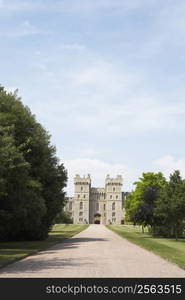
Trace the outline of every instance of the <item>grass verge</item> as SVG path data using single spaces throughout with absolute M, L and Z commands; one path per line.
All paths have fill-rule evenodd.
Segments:
M 0 267 L 2 267 L 10 263 L 14 262 L 23 258 L 27 256 L 35 253 L 39 251 L 44 250 L 56 244 L 61 242 L 65 239 L 71 237 L 80 232 L 88 227 L 88 225 L 84 225 L 62 224 L 57 224 L 55 225 L 54 225 L 47 239 L 42 241 L 36 241 L 4 242 L 0 242 Z
M 176 241 L 175 239 L 161 238 L 155 238 L 151 237 L 145 228 L 146 233 L 142 233 L 141 228 L 140 226 L 126 225 L 109 225 L 108 228 L 118 234 L 122 237 L 125 238 L 131 242 L 140 246 L 148 250 L 153 252 L 158 255 L 176 264 L 180 267 L 184 269 L 185 269 L 185 239 L 180 239 Z

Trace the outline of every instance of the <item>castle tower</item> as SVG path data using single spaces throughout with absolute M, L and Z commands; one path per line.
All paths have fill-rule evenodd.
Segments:
M 91 179 L 89 174 L 87 177 L 81 177 L 78 175 L 76 175 L 74 179 L 75 190 L 74 199 L 74 224 L 84 224 L 84 223 L 88 224 L 89 222 L 89 203 L 91 184 Z
M 105 181 L 105 185 L 106 197 L 107 207 L 106 224 L 121 224 L 122 218 L 123 220 L 122 201 L 122 182 L 123 180 L 121 175 L 117 175 L 117 177 L 115 178 L 110 178 L 110 176 L 108 174 Z

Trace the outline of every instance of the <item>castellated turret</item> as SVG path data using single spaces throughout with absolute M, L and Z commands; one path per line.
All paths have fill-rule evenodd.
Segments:
M 123 214 L 122 203 L 122 188 L 123 180 L 121 175 L 118 175 L 114 178 L 112 178 L 108 175 L 106 176 L 104 188 L 99 188 L 91 187 L 91 178 L 89 174 L 86 176 L 81 177 L 81 176 L 77 174 L 74 179 L 75 190 L 73 198 L 68 198 L 68 202 L 66 207 L 70 212 L 73 219 L 73 223 L 76 224 L 121 224 L 124 218 Z
M 107 218 L 106 223 L 109 224 L 121 224 L 122 218 L 123 220 L 122 201 L 122 186 L 123 180 L 121 175 L 117 175 L 117 177 L 115 178 L 110 178 L 110 176 L 108 174 L 105 181 L 106 198 L 107 202 Z
M 89 202 L 90 198 L 91 180 L 90 175 L 81 177 L 77 174 L 74 179 L 75 190 L 74 197 L 74 223 L 76 224 L 81 223 L 85 223 L 89 224 Z

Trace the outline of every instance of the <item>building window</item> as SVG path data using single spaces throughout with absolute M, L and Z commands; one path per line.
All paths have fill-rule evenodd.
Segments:
M 80 202 L 80 209 L 83 209 L 83 202 Z
M 96 203 L 96 211 L 99 211 L 99 203 Z
M 83 191 L 83 187 L 81 187 L 81 191 Z
M 115 186 L 113 189 L 113 192 L 115 192 Z
M 86 198 L 86 195 L 84 195 L 84 198 Z
M 112 215 L 112 217 L 115 217 L 115 212 L 113 212 Z
M 112 195 L 110 195 L 110 199 L 112 199 Z
M 104 210 L 106 210 L 106 204 L 104 204 Z
M 69 202 L 69 210 L 72 210 L 72 202 Z
M 83 212 L 79 212 L 79 216 L 83 216 Z
M 116 199 L 118 199 L 118 195 L 116 195 Z
M 80 195 L 78 193 L 78 198 L 80 198 Z
M 79 222 L 83 222 L 83 218 L 79 218 Z
M 116 218 L 112 218 L 112 223 L 115 223 L 116 222 Z
M 112 210 L 115 210 L 115 202 L 113 202 L 112 205 Z

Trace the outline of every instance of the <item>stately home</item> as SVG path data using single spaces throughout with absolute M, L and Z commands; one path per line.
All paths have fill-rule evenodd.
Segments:
M 99 188 L 91 187 L 91 179 L 90 175 L 82 177 L 76 175 L 74 179 L 75 190 L 74 191 L 74 197 L 68 197 L 66 205 L 65 210 L 69 212 L 74 224 L 122 224 L 124 220 L 124 216 L 123 203 L 124 194 L 122 191 L 122 176 L 118 174 L 116 178 L 111 178 L 108 174 L 105 180 L 105 188 Z

